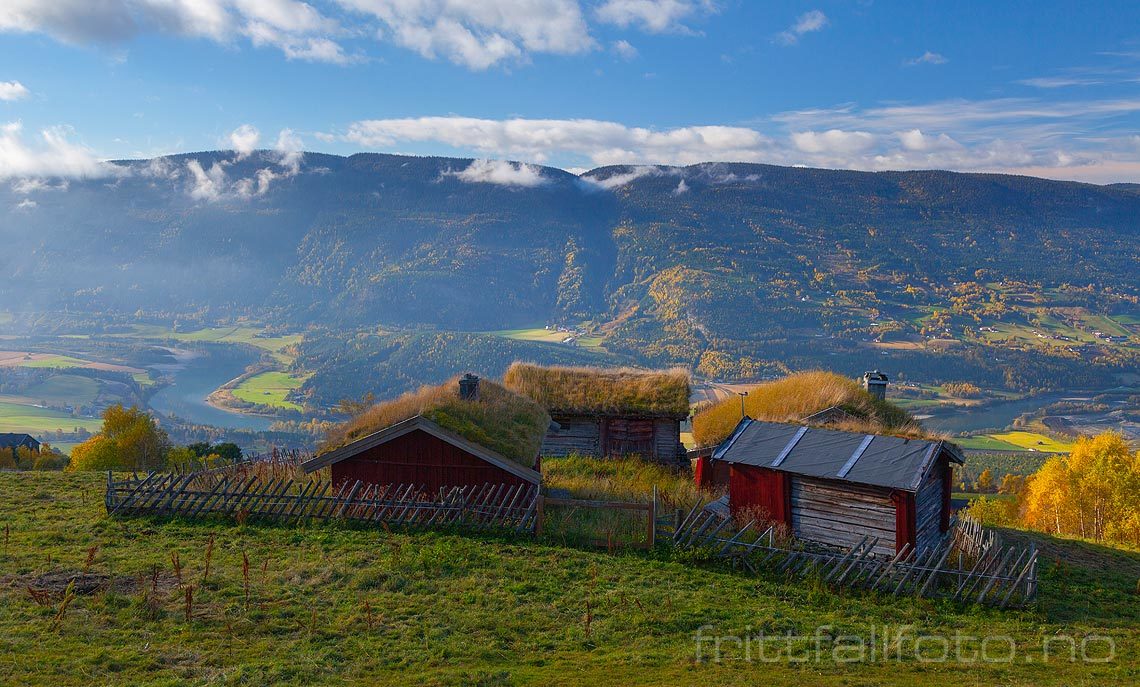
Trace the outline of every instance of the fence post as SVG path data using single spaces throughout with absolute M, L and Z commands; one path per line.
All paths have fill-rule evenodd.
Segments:
M 657 497 L 657 486 L 654 485 L 652 491 L 652 499 L 648 511 L 648 516 L 647 549 L 651 550 L 655 547 L 656 524 L 657 511 L 656 507 Z
M 536 509 L 534 533 L 536 538 L 541 536 L 544 524 L 544 497 L 540 492 L 536 498 Z

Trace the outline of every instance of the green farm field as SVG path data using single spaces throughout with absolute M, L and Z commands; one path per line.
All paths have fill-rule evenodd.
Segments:
M 177 332 L 169 328 L 157 325 L 134 325 L 131 332 L 122 336 L 145 339 L 178 341 L 182 342 L 247 344 L 263 350 L 271 354 L 278 363 L 288 364 L 292 362 L 292 357 L 285 353 L 285 349 L 302 341 L 302 334 L 292 334 L 280 336 L 262 336 L 263 329 L 251 326 L 213 327 L 187 332 Z
M 43 382 L 26 389 L 21 395 L 34 401 L 46 401 L 52 404 L 72 404 L 78 406 L 87 404 L 95 400 L 99 391 L 99 383 L 93 379 L 76 375 L 60 374 L 51 376 Z
M 284 409 L 301 411 L 301 406 L 287 399 L 288 394 L 301 386 L 304 382 L 305 378 L 278 371 L 261 372 L 243 380 L 239 385 L 232 389 L 233 396 L 242 401 Z
M 17 403 L 10 400 L 0 400 L 0 432 L 10 432 L 36 434 L 60 429 L 69 432 L 78 427 L 93 432 L 98 432 L 102 425 L 102 420 L 95 418 L 75 418 L 65 413 L 44 408 L 39 408 L 22 403 Z
M 10 528 L 0 558 L 0 684 L 64 687 L 99 684 L 450 685 L 797 685 L 1132 685 L 1140 668 L 1140 598 L 1135 591 L 1140 555 L 1040 537 L 1044 564 L 1038 608 L 1010 612 L 859 592 L 833 593 L 823 582 L 790 580 L 776 574 L 753 576 L 682 560 L 665 545 L 652 552 L 610 554 L 518 539 L 431 532 L 409 533 L 330 526 L 294 526 L 108 518 L 102 505 L 102 474 L 0 473 L 0 518 Z M 1002 637 L 1002 658 L 1013 651 L 1013 661 L 984 662 L 977 653 L 978 640 L 966 640 L 962 657 L 936 661 L 938 648 L 918 649 L 917 636 Z M 732 637 L 761 633 L 791 643 L 791 660 L 774 649 L 747 659 Z M 893 651 L 852 661 L 850 639 L 885 641 Z M 62 603 L 68 577 L 86 569 L 89 578 L 67 604 Z M 1065 636 L 1086 644 L 1092 662 L 1070 661 Z M 716 663 L 714 638 L 727 636 Z M 208 574 L 204 560 L 212 540 L 214 547 Z M 695 633 L 705 636 L 698 656 Z
M 511 339 L 544 343 L 561 344 L 567 336 L 567 332 L 560 332 L 556 330 L 548 330 L 542 327 L 527 328 L 495 331 L 484 333 Z M 602 336 L 584 336 L 577 339 L 576 344 L 583 348 L 593 350 L 602 350 Z
M 960 447 L 970 449 L 1000 451 L 1036 451 L 1057 453 L 1070 451 L 1074 443 L 1057 439 L 1036 432 L 1022 431 L 1011 431 L 953 439 Z

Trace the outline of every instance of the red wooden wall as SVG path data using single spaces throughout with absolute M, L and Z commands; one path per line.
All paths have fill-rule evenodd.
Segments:
M 896 553 L 900 552 L 905 544 L 909 543 L 912 548 L 916 546 L 916 509 L 915 494 L 910 492 L 898 491 L 892 493 L 891 498 L 896 510 L 896 534 L 895 539 Z
M 729 486 L 730 480 L 730 464 L 723 461 L 715 461 L 709 456 L 700 456 L 696 461 L 696 465 L 694 469 L 694 479 L 697 486 L 703 489 L 725 488 Z
M 754 507 L 763 510 L 772 522 L 780 522 L 791 526 L 791 495 L 790 474 L 757 466 L 732 464 L 730 468 L 729 481 L 729 501 L 731 510 L 735 516 L 740 510 Z
M 525 480 L 430 434 L 419 430 L 415 430 L 352 457 L 333 464 L 331 468 L 334 486 L 338 487 L 345 482 L 358 480 L 371 484 L 422 484 L 427 492 L 435 492 L 444 487 L 471 485 L 481 485 L 487 483 L 515 485 L 526 484 Z

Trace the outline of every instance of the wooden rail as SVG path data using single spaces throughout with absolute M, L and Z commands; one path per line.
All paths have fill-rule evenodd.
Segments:
M 577 508 L 599 510 L 641 511 L 647 513 L 646 536 L 645 541 L 635 545 L 636 548 L 652 549 L 656 545 L 657 517 L 657 490 L 655 485 L 652 494 L 652 500 L 648 503 L 579 499 L 543 496 L 539 494 L 537 502 L 537 514 L 534 532 L 537 536 L 542 534 L 546 516 L 545 508 L 552 507 Z M 612 542 L 598 540 L 592 543 L 599 546 L 612 546 Z
M 466 527 L 507 529 L 522 532 L 534 531 L 540 492 L 535 485 L 488 484 L 446 488 L 433 493 L 418 485 L 372 485 L 359 481 L 342 483 L 338 488 L 326 481 L 249 477 L 242 475 L 152 474 L 118 481 L 108 472 L 105 506 L 110 515 L 158 515 L 190 518 L 212 515 L 245 519 L 255 518 L 286 522 L 341 520 L 397 526 L 428 526 L 461 525 Z
M 721 511 L 697 504 L 673 529 L 671 536 L 674 545 L 684 548 L 707 547 L 717 556 L 755 574 L 763 567 L 787 575 L 818 574 L 825 582 L 834 585 L 878 590 L 896 595 L 909 594 L 926 597 L 946 597 L 959 601 L 993 605 L 1003 608 L 1028 605 L 1036 599 L 1038 579 L 1037 549 L 1031 544 L 1027 547 L 1004 546 L 996 535 L 971 520 L 956 521 L 938 544 L 915 552 L 908 543 L 890 559 L 873 553 L 879 539 L 867 534 L 849 549 L 841 550 L 777 542 L 773 526 L 759 532 L 755 520 L 740 527 Z

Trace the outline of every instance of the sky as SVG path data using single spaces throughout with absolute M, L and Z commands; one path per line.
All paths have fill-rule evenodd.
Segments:
M 216 149 L 277 149 L 295 168 L 299 150 L 346 154 L 367 151 L 515 160 L 579 171 L 610 164 L 690 164 L 708 161 L 756 162 L 858 170 L 937 169 L 1015 173 L 1096 183 L 1140 182 L 1140 2 L 985 1 L 573 0 L 81 0 L 3 0 L 0 4 L 0 180 L 106 175 L 107 160 Z

